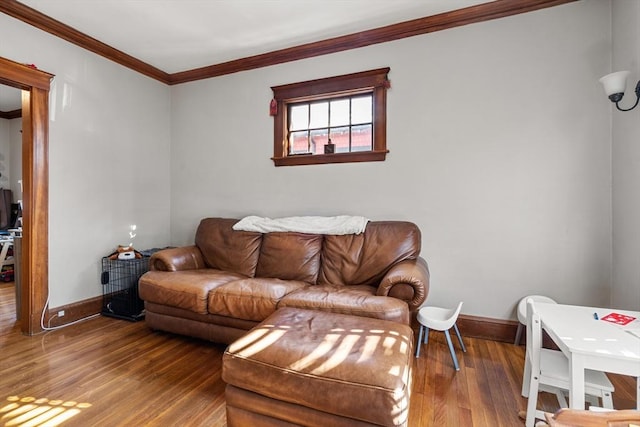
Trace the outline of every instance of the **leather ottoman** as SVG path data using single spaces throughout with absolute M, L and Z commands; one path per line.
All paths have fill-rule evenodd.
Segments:
M 413 343 L 413 332 L 409 326 L 385 320 L 295 308 L 281 308 L 227 348 L 223 357 L 222 379 L 227 383 L 225 396 L 226 400 L 227 426 L 239 426 L 406 426 L 408 421 Z

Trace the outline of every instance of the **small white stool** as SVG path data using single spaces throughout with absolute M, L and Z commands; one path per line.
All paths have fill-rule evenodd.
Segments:
M 527 323 L 526 304 L 526 300 L 529 298 L 533 299 L 534 303 L 538 302 L 541 303 L 548 303 L 557 304 L 556 301 L 548 297 L 540 295 L 532 295 L 530 296 L 526 296 L 521 299 L 517 307 L 517 315 L 519 322 L 519 324 L 516 332 L 516 336 L 514 341 L 514 345 L 519 345 L 524 327 Z
M 428 343 L 429 330 L 432 329 L 440 331 L 444 331 L 449 349 L 456 372 L 460 369 L 450 336 L 449 329 L 454 328 L 463 352 L 467 352 L 456 324 L 463 302 L 460 302 L 456 309 L 449 309 L 437 307 L 424 307 L 418 310 L 417 319 L 420 324 L 419 334 L 416 351 L 416 357 L 419 357 L 424 332 L 424 344 Z

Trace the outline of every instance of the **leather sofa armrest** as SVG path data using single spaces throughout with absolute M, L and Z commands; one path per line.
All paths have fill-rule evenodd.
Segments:
M 197 246 L 193 245 L 192 246 L 188 246 L 164 249 L 154 253 L 150 259 L 150 270 L 155 271 L 176 271 L 198 269 L 206 268 L 206 266 L 201 252 Z
M 421 256 L 414 260 L 405 260 L 393 266 L 383 278 L 378 287 L 377 292 L 377 296 L 389 296 L 401 299 L 408 303 L 410 311 L 416 311 L 425 300 L 429 290 L 429 281 L 430 275 L 427 263 Z

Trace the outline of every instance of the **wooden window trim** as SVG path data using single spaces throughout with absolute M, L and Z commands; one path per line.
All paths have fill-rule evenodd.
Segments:
M 389 86 L 387 75 L 391 68 L 383 68 L 333 77 L 271 87 L 277 107 L 277 113 L 274 117 L 274 154 L 272 158 L 275 166 L 287 166 L 335 163 L 385 161 L 388 151 L 386 144 L 386 92 Z M 287 134 L 286 130 L 287 114 L 287 105 L 291 103 L 330 98 L 347 94 L 351 95 L 360 91 L 372 91 L 374 111 L 373 147 L 372 151 L 326 154 L 287 155 Z

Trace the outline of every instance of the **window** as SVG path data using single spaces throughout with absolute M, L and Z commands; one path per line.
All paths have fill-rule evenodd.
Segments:
M 389 67 L 364 72 L 280 86 L 272 87 L 277 110 L 274 119 L 274 162 L 276 166 L 373 161 L 384 161 L 388 151 L 386 147 L 386 91 L 389 86 L 387 78 Z

